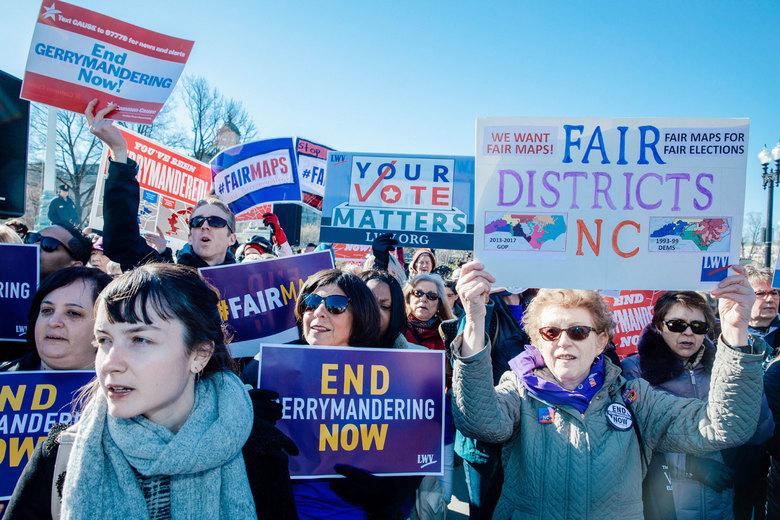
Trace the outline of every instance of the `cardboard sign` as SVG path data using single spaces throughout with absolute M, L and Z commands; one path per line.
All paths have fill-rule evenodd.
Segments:
M 609 306 L 617 325 L 613 338 L 618 356 L 622 359 L 627 356 L 636 353 L 639 337 L 646 326 L 652 322 L 654 304 L 665 291 L 653 291 L 632 290 L 628 291 L 602 291 L 602 296 Z
M 78 411 L 74 409 L 73 401 L 79 389 L 95 377 L 95 371 L 38 371 L 34 372 L 0 372 L 0 500 L 8 500 L 12 494 L 15 486 L 36 445 L 46 439 L 51 428 L 59 423 L 72 424 L 78 419 Z
M 299 173 L 303 203 L 321 212 L 325 188 L 327 160 L 327 153 L 333 149 L 302 138 L 297 138 L 296 145 L 297 169 Z
M 180 154 L 151 139 L 142 136 L 125 128 L 117 127 L 127 141 L 129 158 L 134 160 L 138 165 L 137 179 L 140 186 L 140 202 L 138 211 L 139 225 L 141 233 L 156 233 L 156 229 L 160 227 L 166 237 L 180 248 L 188 239 L 190 214 L 197 201 L 207 196 L 211 188 L 211 173 L 208 165 Z M 103 229 L 103 211 L 105 183 L 108 172 L 108 151 L 105 149 L 99 168 L 90 216 L 89 225 L 94 229 Z
M 402 246 L 456 249 L 471 249 L 473 245 L 473 218 L 472 209 L 474 160 L 469 157 L 330 152 L 328 156 L 328 174 L 320 234 L 320 241 L 359 244 L 370 244 L 377 235 L 390 231 Z
M 58 0 L 45 1 L 41 5 L 29 52 L 21 94 L 21 98 L 81 113 L 92 99 L 97 98 L 101 109 L 110 101 L 119 105 L 110 118 L 135 123 L 152 123 L 172 91 L 189 57 L 194 42 L 168 36 L 136 26 L 114 18 Z
M 299 456 L 289 458 L 291 478 L 317 478 L 338 476 L 334 470 L 334 464 L 346 464 L 380 475 L 441 475 L 443 468 L 444 355 L 443 351 L 350 348 L 346 347 L 263 345 L 260 352 L 260 370 L 258 387 L 278 391 L 284 414 L 276 426 L 293 439 L 301 452 Z
M 748 119 L 692 120 L 670 119 L 489 118 L 477 121 L 475 255 L 497 279 L 499 285 L 510 286 L 598 289 L 708 289 L 726 277 L 730 265 L 738 262 L 743 210 L 748 127 Z
M 39 284 L 39 249 L 37 245 L 31 245 L 0 243 L 0 316 L 0 340 L 14 342 L 25 342 L 28 324 L 28 316 L 31 306 L 31 302 Z
M 333 268 L 333 261 L 329 252 L 317 252 L 256 262 L 201 268 L 202 275 L 220 291 L 221 297 L 219 308 L 222 319 L 226 321 L 235 335 L 229 347 L 234 357 L 251 357 L 257 354 L 260 340 L 275 342 L 290 342 L 299 338 L 294 311 L 298 292 L 308 277 L 322 270 Z
M 302 200 L 298 174 L 296 167 L 294 143 L 292 138 L 277 138 L 242 144 L 227 149 L 215 156 L 210 163 L 215 194 L 226 203 L 234 213 L 238 214 L 257 205 L 272 202 L 298 202 Z

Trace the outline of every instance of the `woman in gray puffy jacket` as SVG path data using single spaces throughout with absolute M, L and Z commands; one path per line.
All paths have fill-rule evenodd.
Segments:
M 652 323 L 645 328 L 638 344 L 638 354 L 623 360 L 623 374 L 627 379 L 643 378 L 654 387 L 681 397 L 691 397 L 707 400 L 716 350 L 707 334 L 714 329 L 715 316 L 704 298 L 694 291 L 666 292 L 655 304 Z M 659 464 L 652 464 L 645 481 L 645 497 L 651 497 L 656 504 L 660 502 L 654 482 L 671 480 L 674 513 L 677 520 L 710 519 L 733 519 L 734 486 L 741 447 L 710 453 L 702 456 L 680 453 L 655 453 Z M 773 423 L 767 401 L 763 398 L 758 428 L 747 444 L 753 446 L 762 444 L 772 437 Z M 654 513 L 645 509 L 646 520 L 669 517 L 668 512 L 658 511 Z
M 699 456 L 746 442 L 753 435 L 758 421 L 762 386 L 762 345 L 752 345 L 747 334 L 748 317 L 755 297 L 740 266 L 711 292 L 719 299 L 722 330 L 713 366 L 708 401 L 678 397 L 653 388 L 645 379 L 624 380 L 620 369 L 602 355 L 613 329 L 612 314 L 595 291 L 542 289 L 526 311 L 523 322 L 534 346 L 510 361 L 510 368 L 494 388 L 489 351 L 484 329 L 485 298 L 494 279 L 478 261 L 464 265 L 457 288 L 467 316 L 464 332 L 454 340 L 453 411 L 456 425 L 466 434 L 480 440 L 504 444 L 502 455 L 505 478 L 494 519 L 643 519 L 641 483 L 653 451 L 690 453 Z

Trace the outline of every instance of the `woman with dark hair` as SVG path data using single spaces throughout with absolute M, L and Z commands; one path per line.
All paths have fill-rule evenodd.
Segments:
M 295 313 L 302 332 L 302 338 L 305 343 L 314 346 L 380 347 L 380 311 L 373 293 L 357 275 L 336 269 L 319 271 L 307 279 L 298 296 Z M 413 477 L 377 477 L 358 468 L 336 465 L 335 471 L 347 477 L 342 479 L 309 479 L 296 481 L 293 486 L 298 515 L 302 520 L 327 518 L 336 519 L 402 519 L 411 506 L 415 489 L 421 479 Z
M 386 348 L 409 348 L 410 345 L 403 334 L 408 325 L 403 290 L 395 277 L 386 271 L 374 270 L 362 272 L 361 277 L 373 294 L 379 307 L 380 319 L 380 334 L 379 345 Z
M 234 364 L 226 346 L 227 339 L 218 310 L 219 295 L 194 269 L 167 264 L 147 264 L 117 278 L 100 294 L 96 304 L 95 334 L 98 350 L 95 365 L 97 380 L 88 390 L 78 423 L 37 447 L 14 492 L 5 518 L 256 518 L 256 511 L 270 518 L 287 497 L 267 497 L 250 485 L 246 474 L 261 465 L 267 481 L 290 479 L 276 467 L 266 467 L 255 446 L 267 443 L 268 428 L 253 416 L 252 402 L 244 386 L 233 372 Z
M 622 364 L 626 379 L 644 378 L 654 387 L 680 397 L 689 397 L 707 400 L 716 352 L 716 346 L 707 334 L 715 327 L 715 316 L 707 302 L 700 294 L 692 291 L 672 291 L 664 294 L 655 303 L 652 322 L 645 328 L 639 341 L 637 355 L 625 359 Z M 645 518 L 734 518 L 733 508 L 735 473 L 738 469 L 733 459 L 740 447 L 699 455 L 676 453 L 655 453 L 644 482 Z M 761 444 L 772 435 L 771 414 L 764 398 L 758 428 L 747 444 Z M 666 487 L 667 479 L 671 479 L 673 512 L 659 509 L 658 504 L 669 503 Z M 653 485 L 659 481 L 664 485 Z
M 34 347 L 28 354 L 14 361 L 10 361 L 0 365 L 0 371 L 59 370 L 94 369 L 96 349 L 94 345 L 94 304 L 99 294 L 111 281 L 110 276 L 95 268 L 76 266 L 57 270 L 44 280 L 33 297 L 28 317 L 27 338 L 28 344 Z

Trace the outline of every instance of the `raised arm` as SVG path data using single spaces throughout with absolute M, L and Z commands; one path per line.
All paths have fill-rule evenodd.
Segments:
M 763 389 L 762 376 L 763 342 L 757 339 L 755 345 L 748 345 L 747 325 L 755 295 L 747 281 L 744 268 L 736 266 L 737 274 L 724 279 L 711 294 L 718 298 L 722 330 L 712 371 L 708 401 L 675 397 L 663 391 L 655 390 L 644 379 L 634 382 L 638 397 L 634 404 L 644 436 L 653 449 L 668 452 L 702 453 L 744 444 L 754 435 L 758 421 Z

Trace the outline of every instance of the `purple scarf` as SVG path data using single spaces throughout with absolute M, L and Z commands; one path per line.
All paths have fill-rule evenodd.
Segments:
M 533 370 L 546 367 L 542 354 L 533 345 L 528 345 L 523 353 L 510 360 L 509 365 L 512 370 L 523 383 L 526 388 L 534 397 L 554 405 L 570 405 L 582 413 L 586 411 L 590 402 L 603 385 L 604 381 L 604 363 L 603 354 L 596 358 L 592 366 L 591 372 L 585 380 L 573 391 L 568 391 L 557 384 L 546 380 L 534 375 Z

